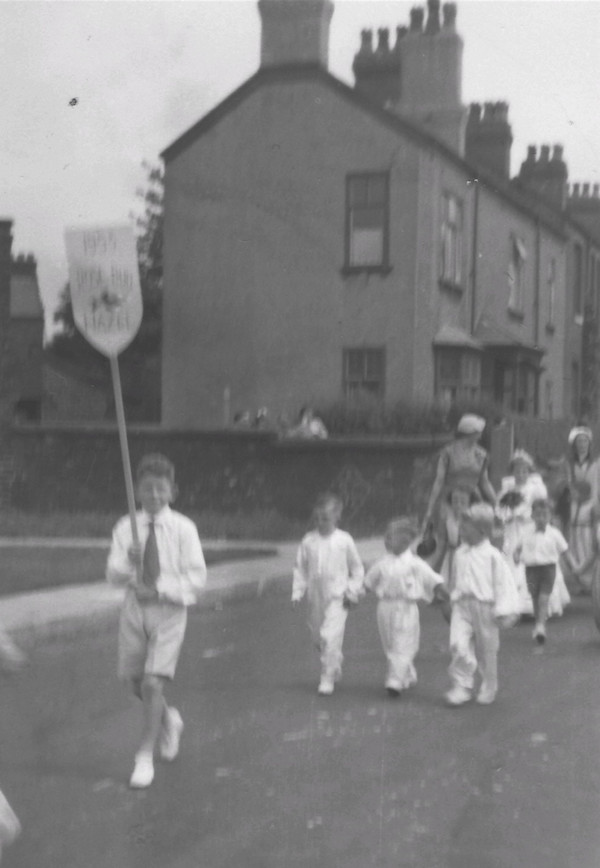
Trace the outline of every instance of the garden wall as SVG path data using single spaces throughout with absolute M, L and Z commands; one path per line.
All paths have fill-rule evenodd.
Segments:
M 317 492 L 331 488 L 341 494 L 346 505 L 345 516 L 348 523 L 359 523 L 362 528 L 378 528 L 391 514 L 422 511 L 434 476 L 436 454 L 448 436 L 373 440 L 333 439 L 318 442 L 279 441 L 273 433 L 245 431 L 199 432 L 164 430 L 153 427 L 131 428 L 128 434 L 133 467 L 146 452 L 161 451 L 175 462 L 180 490 L 177 506 L 184 511 L 215 510 L 230 513 L 272 508 L 291 518 L 306 518 Z M 53 511 L 127 511 L 117 430 L 112 427 L 69 426 L 23 426 L 13 429 L 9 443 L 12 467 L 9 506 L 43 513 Z

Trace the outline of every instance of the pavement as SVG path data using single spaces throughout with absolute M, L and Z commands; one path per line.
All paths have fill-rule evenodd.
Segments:
M 104 582 L 63 587 L 0 598 L 0 626 L 23 641 L 29 641 L 40 636 L 54 635 L 76 628 L 83 620 L 98 626 L 111 622 L 115 619 L 124 595 L 124 589 L 114 587 Z M 203 539 L 203 546 L 206 550 L 233 549 L 274 551 L 268 556 L 219 563 L 208 567 L 207 585 L 197 605 L 198 608 L 217 608 L 225 601 L 254 599 L 275 588 L 284 591 L 287 585 L 291 594 L 291 578 L 298 542 L 258 542 Z M 31 547 L 54 549 L 60 548 L 73 549 L 105 548 L 108 552 L 109 541 L 104 539 L 58 538 L 32 538 L 0 538 L 0 548 Z M 368 565 L 383 553 L 382 538 L 357 539 L 357 546 L 364 563 Z

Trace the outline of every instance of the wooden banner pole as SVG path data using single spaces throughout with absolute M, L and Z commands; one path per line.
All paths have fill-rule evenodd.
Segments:
M 117 421 L 125 481 L 129 514 L 130 518 L 133 544 L 139 545 L 139 539 L 136 518 L 135 497 L 127 437 L 121 383 L 118 361 L 118 356 L 109 356 L 113 384 Z

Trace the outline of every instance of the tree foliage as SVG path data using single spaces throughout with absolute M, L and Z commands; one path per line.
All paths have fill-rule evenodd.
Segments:
M 146 186 L 135 191 L 139 209 L 130 216 L 136 228 L 139 271 L 143 303 L 143 319 L 138 333 L 130 345 L 119 357 L 125 407 L 128 418 L 132 421 L 160 421 L 160 369 L 163 269 L 163 211 L 164 181 L 162 167 L 143 162 L 143 167 L 146 173 Z M 62 291 L 54 318 L 58 328 L 46 351 L 49 364 L 64 375 L 103 392 L 106 396 L 108 418 L 114 417 L 113 395 L 108 360 L 89 345 L 75 326 L 68 283 Z

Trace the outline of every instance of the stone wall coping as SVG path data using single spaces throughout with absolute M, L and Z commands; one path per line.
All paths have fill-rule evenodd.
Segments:
M 276 432 L 267 430 L 237 429 L 226 428 L 220 429 L 190 429 L 168 428 L 150 424 L 127 426 L 128 434 L 133 437 L 146 435 L 168 439 L 172 437 L 178 438 L 214 440 L 216 438 L 229 439 L 243 439 L 267 442 L 282 450 L 289 451 L 301 450 L 324 451 L 341 448 L 380 449 L 412 449 L 427 448 L 432 446 L 441 447 L 453 439 L 454 434 L 427 434 L 407 436 L 379 436 L 375 435 L 332 437 L 321 440 L 314 440 L 298 438 L 279 438 Z M 117 424 L 109 423 L 16 423 L 11 427 L 14 433 L 20 435 L 38 436 L 51 435 L 95 436 L 118 437 Z

